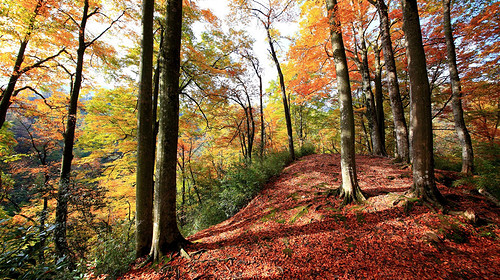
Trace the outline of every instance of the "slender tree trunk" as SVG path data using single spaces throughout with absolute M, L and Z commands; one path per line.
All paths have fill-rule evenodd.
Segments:
M 436 186 L 434 175 L 433 141 L 432 126 L 431 101 L 431 95 L 426 66 L 426 59 L 422 41 L 417 2 L 416 0 L 402 0 L 403 12 L 403 26 L 406 42 L 409 75 L 410 79 L 410 95 L 411 101 L 410 120 L 413 137 L 411 143 L 412 147 L 413 171 L 413 185 L 411 190 L 415 196 L 439 206 L 444 200 Z
M 168 0 L 166 6 L 166 23 L 164 44 L 161 48 L 161 86 L 159 99 L 160 105 L 160 113 L 156 171 L 156 177 L 154 193 L 154 217 L 152 246 L 150 254 L 153 259 L 157 260 L 162 256 L 173 250 L 177 250 L 187 242 L 179 231 L 176 216 L 176 196 L 177 192 L 176 179 L 177 150 L 179 126 L 179 79 L 182 24 L 182 0 Z
M 84 57 L 86 49 L 88 46 L 85 41 L 85 34 L 89 11 L 89 1 L 85 0 L 81 22 L 79 28 L 79 46 L 77 52 L 77 61 L 75 74 L 75 78 L 71 92 L 66 127 L 64 135 L 64 143 L 58 192 L 57 199 L 55 226 L 55 243 L 56 251 L 59 257 L 69 256 L 69 249 L 66 236 L 67 225 L 68 205 L 69 196 L 71 195 L 70 190 L 70 177 L 76 126 L 78 100 L 82 82 Z
M 43 206 L 42 210 L 40 214 L 40 246 L 41 248 L 39 258 L 40 256 L 40 261 L 43 263 L 45 260 L 45 248 L 47 237 L 46 227 L 45 226 L 48 214 L 48 198 L 44 196 L 43 201 Z M 46 181 L 44 185 L 48 185 L 48 176 L 46 176 L 45 181 Z
M 21 67 L 24 61 L 25 53 L 27 47 L 33 31 L 35 22 L 40 10 L 42 6 L 43 1 L 39 0 L 36 5 L 32 15 L 29 21 L 27 31 L 20 45 L 14 66 L 13 70 L 8 82 L 7 87 L 2 93 L 0 100 L 0 127 L 1 129 L 6 119 L 7 110 L 11 104 L 11 98 L 14 94 L 16 84 L 22 74 Z
M 385 120 L 383 100 L 382 73 L 382 67 L 380 61 L 380 51 L 379 47 L 377 43 L 375 43 L 373 48 L 375 57 L 375 76 L 374 80 L 375 86 L 375 104 L 377 120 L 379 132 L 381 139 L 381 147 L 383 147 L 383 155 L 387 156 L 386 146 L 385 127 Z
M 471 138 L 465 123 L 461 99 L 462 96 L 460 80 L 457 66 L 455 46 L 452 31 L 450 13 L 451 5 L 450 0 L 443 0 L 443 19 L 444 33 L 446 41 L 448 60 L 448 64 L 450 75 L 452 94 L 452 98 L 451 103 L 453 112 L 455 128 L 462 148 L 462 168 L 461 172 L 465 174 L 472 174 L 474 170 L 474 159 Z
M 360 35 L 362 58 L 361 64 L 362 82 L 362 87 L 366 97 L 367 97 L 367 115 L 369 126 L 372 145 L 372 153 L 375 155 L 384 156 L 386 155 L 385 148 L 382 143 L 382 139 L 377 118 L 377 114 L 375 102 L 375 98 L 371 86 L 371 80 L 369 71 L 368 58 L 368 52 L 362 30 L 357 30 Z
M 255 63 L 252 58 L 249 58 L 251 63 L 258 78 L 259 82 L 259 94 L 260 116 L 260 123 L 261 121 L 260 128 L 261 131 L 260 136 L 260 159 L 264 158 L 263 157 L 265 145 L 265 125 L 264 121 L 263 104 L 263 85 L 262 76 L 259 69 L 258 64 Z M 254 126 L 254 135 L 255 133 L 255 128 Z M 255 126 L 255 122 L 253 125 Z
M 340 193 L 343 198 L 343 204 L 347 204 L 353 201 L 359 202 L 365 199 L 359 187 L 357 179 L 355 159 L 354 126 L 354 118 L 352 104 L 352 99 L 349 78 L 347 61 L 342 37 L 340 21 L 337 18 L 337 0 L 327 0 L 326 3 L 329 16 L 329 20 L 333 57 L 335 64 L 337 79 L 337 88 L 339 96 L 341 118 L 340 122 L 341 134 L 341 161 L 342 187 Z
M 264 121 L 263 102 L 263 85 L 261 76 L 259 76 L 259 93 L 260 111 L 261 131 L 261 135 L 260 152 L 260 157 L 262 161 L 264 153 L 265 145 L 265 125 Z
M 253 146 L 255 135 L 255 122 L 253 114 L 253 110 L 250 97 L 249 94 L 246 94 L 247 101 L 248 105 L 247 124 L 248 144 L 247 150 L 248 154 L 248 158 L 251 164 L 252 158 Z
M 138 109 L 138 137 L 137 160 L 136 185 L 136 257 L 141 257 L 147 255 L 151 249 L 153 226 L 152 209 L 153 211 L 154 166 L 155 138 L 153 132 L 155 121 L 153 117 L 153 42 L 154 44 L 153 27 L 154 0 L 144 0 L 142 4 L 142 26 L 143 32 L 141 45 L 142 49 L 141 60 L 141 69 L 139 86 Z
M 279 77 L 280 84 L 282 95 L 282 100 L 284 108 L 286 125 L 287 129 L 289 149 L 290 155 L 292 160 L 296 159 L 294 148 L 292 125 L 290 113 L 290 109 L 287 96 L 286 91 L 283 74 L 281 69 L 280 64 L 275 51 L 274 46 L 270 32 L 269 27 L 266 27 L 269 44 L 272 57 L 277 69 Z
M 407 125 L 405 118 L 404 113 L 399 86 L 394 55 L 390 33 L 390 25 L 388 13 L 388 9 L 384 1 L 385 0 L 377 0 L 376 4 L 380 19 L 382 36 L 382 44 L 385 63 L 387 71 L 388 88 L 394 125 L 396 146 L 396 154 L 395 156 L 397 160 L 401 160 L 408 163 L 410 159 L 409 144 L 409 137 Z

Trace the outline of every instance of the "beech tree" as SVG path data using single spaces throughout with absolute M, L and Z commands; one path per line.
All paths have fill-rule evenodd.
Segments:
M 337 0 L 327 0 L 326 3 L 330 28 L 332 51 L 337 77 L 337 89 L 339 97 L 341 117 L 340 123 L 341 135 L 341 162 L 342 184 L 340 191 L 340 195 L 343 199 L 344 205 L 354 201 L 359 202 L 365 200 L 358 183 L 356 171 L 355 154 L 354 129 L 354 118 L 352 104 L 352 100 L 347 61 L 343 42 L 340 22 L 337 17 Z
M 433 138 L 432 125 L 431 102 L 431 92 L 427 73 L 426 60 L 422 39 L 417 1 L 415 0 L 402 0 L 403 14 L 403 27 L 406 43 L 410 84 L 410 97 L 411 101 L 410 120 L 412 135 L 411 146 L 413 165 L 413 184 L 411 191 L 416 197 L 440 206 L 444 200 L 436 186 L 434 174 Z
M 138 135 L 136 183 L 136 257 L 140 257 L 148 254 L 151 248 L 151 244 L 153 229 L 152 208 L 153 210 L 154 164 L 154 156 L 156 140 L 153 133 L 153 128 L 156 121 L 153 117 L 153 52 L 154 37 L 153 35 L 154 9 L 154 0 L 144 0 L 142 4 L 142 23 L 141 60 L 138 107 Z
M 176 214 L 176 197 L 177 193 L 176 178 L 177 152 L 179 128 L 179 92 L 180 58 L 182 26 L 182 0 L 167 0 L 166 7 L 165 36 L 161 47 L 160 66 L 161 70 L 159 102 L 160 106 L 159 115 L 159 125 L 158 144 L 156 164 L 157 168 L 155 177 L 153 213 L 153 236 L 150 257 L 156 260 L 170 251 L 179 249 L 183 244 L 187 243 L 178 228 Z
M 373 155 L 386 156 L 385 146 L 383 142 L 382 130 L 380 129 L 380 125 L 378 117 L 375 95 L 374 95 L 371 84 L 372 80 L 370 74 L 370 69 L 368 59 L 368 53 L 367 38 L 366 34 L 367 30 L 366 23 L 366 7 L 364 10 L 361 4 L 358 2 L 357 8 L 356 6 L 358 23 L 352 23 L 355 30 L 354 34 L 355 44 L 355 49 L 361 51 L 361 59 L 356 52 L 355 59 L 361 74 L 362 82 L 362 89 L 363 93 L 366 98 L 366 109 L 367 107 L 366 115 L 369 125 L 372 151 Z M 351 1 L 352 5 L 355 5 L 354 1 Z
M 124 12 L 115 20 L 102 32 L 91 40 L 87 40 L 86 35 L 88 19 L 101 13 L 97 5 L 92 11 L 89 0 L 84 0 L 83 5 L 83 9 L 80 23 L 77 23 L 75 19 L 70 16 L 70 18 L 78 27 L 78 44 L 76 66 L 74 73 L 72 75 L 72 79 L 69 104 L 66 119 L 66 127 L 64 133 L 64 142 L 59 185 L 58 189 L 57 200 L 55 228 L 55 245 L 57 253 L 61 257 L 69 256 L 70 254 L 66 236 L 66 225 L 68 213 L 68 202 L 70 194 L 70 176 L 73 157 L 73 149 L 75 140 L 75 136 L 78 107 L 78 101 L 83 80 L 84 57 L 87 49 L 91 46 L 123 16 Z
M 474 171 L 474 159 L 471 138 L 465 123 L 462 105 L 462 96 L 460 80 L 457 64 L 455 46 L 452 29 L 450 12 L 451 8 L 451 0 L 442 0 L 443 8 L 443 26 L 446 43 L 448 60 L 448 66 L 450 74 L 451 87 L 452 93 L 451 104 L 453 112 L 454 123 L 456 132 L 462 148 L 462 166 L 461 173 L 470 174 Z
M 401 160 L 405 162 L 409 162 L 409 138 L 408 130 L 401 98 L 394 54 L 390 32 L 390 21 L 388 13 L 388 8 L 384 0 L 369 0 L 372 4 L 376 6 L 380 20 L 380 26 L 382 38 L 382 47 L 387 75 L 389 97 L 391 104 L 391 108 L 396 139 L 396 159 Z

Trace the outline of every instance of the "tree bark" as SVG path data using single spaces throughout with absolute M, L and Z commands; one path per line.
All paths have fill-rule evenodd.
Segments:
M 453 113 L 455 129 L 462 148 L 462 167 L 461 172 L 465 174 L 472 174 L 474 170 L 474 159 L 471 138 L 465 123 L 461 97 L 462 97 L 460 80 L 457 66 L 455 45 L 452 32 L 450 11 L 451 9 L 451 0 L 443 0 L 443 22 L 445 39 L 447 48 L 448 64 L 450 76 L 452 95 L 451 104 Z
M 362 60 L 361 63 L 362 85 L 363 92 L 367 98 L 367 115 L 369 126 L 372 145 L 372 152 L 374 155 L 385 156 L 386 154 L 385 148 L 382 143 L 382 137 L 380 134 L 380 130 L 377 117 L 377 109 L 375 103 L 375 98 L 372 89 L 371 84 L 370 71 L 368 63 L 368 51 L 365 40 L 364 36 L 363 31 L 360 26 L 358 31 L 360 38 Z
M 434 175 L 433 142 L 432 125 L 431 102 L 431 95 L 426 66 L 426 59 L 422 41 L 417 2 L 416 0 L 402 0 L 403 12 L 403 26 L 406 42 L 408 62 L 408 68 L 410 80 L 410 95 L 411 101 L 410 120 L 413 137 L 411 143 L 412 147 L 413 171 L 413 185 L 411 190 L 415 196 L 440 207 L 444 200 L 436 186 Z
M 383 155 L 387 156 L 386 146 L 385 127 L 385 119 L 383 101 L 382 73 L 382 67 L 380 61 L 380 50 L 378 44 L 379 43 L 375 43 L 373 47 L 375 58 L 375 76 L 374 80 L 375 86 L 375 104 L 377 120 L 379 132 L 381 139 L 381 145 L 383 148 Z
M 406 162 L 410 162 L 409 141 L 409 135 L 400 93 L 393 48 L 392 47 L 392 43 L 390 35 L 390 25 L 388 13 L 388 9 L 384 1 L 385 0 L 377 0 L 375 4 L 380 17 L 382 37 L 382 45 L 385 63 L 387 71 L 388 88 L 391 105 L 391 110 L 393 115 L 394 131 L 395 129 L 396 152 L 395 159 Z
M 290 113 L 290 107 L 289 107 L 283 75 L 277 55 L 275 51 L 274 46 L 268 25 L 266 28 L 270 50 L 272 57 L 277 69 L 279 77 L 281 91 L 282 93 L 282 100 L 284 108 L 285 118 L 287 130 L 289 149 L 290 155 L 292 160 L 296 159 L 294 148 L 293 135 L 291 118 Z
M 89 1 L 85 0 L 81 22 L 79 28 L 79 46 L 77 52 L 77 61 L 75 74 L 75 78 L 71 92 L 66 127 L 64 135 L 64 143 L 58 192 L 57 199 L 55 229 L 55 243 L 56 251 L 59 257 L 69 256 L 69 249 L 66 236 L 68 208 L 68 202 L 70 194 L 70 177 L 76 126 L 78 100 L 82 82 L 84 57 L 86 49 L 88 46 L 85 41 L 85 34 L 87 22 L 89 15 Z
M 337 88 L 339 96 L 341 118 L 340 122 L 341 134 L 341 161 L 342 187 L 339 193 L 343 199 L 343 204 L 347 204 L 354 201 L 357 202 L 362 201 L 365 199 L 359 187 L 357 179 L 355 159 L 354 118 L 352 104 L 352 99 L 349 78 L 347 61 L 342 37 L 340 21 L 337 18 L 337 0 L 327 0 L 326 2 L 329 19 L 332 49 L 337 78 Z
M 158 139 L 156 179 L 154 193 L 154 216 L 152 245 L 150 255 L 155 261 L 162 256 L 173 250 L 179 250 L 181 246 L 187 242 L 179 231 L 176 216 L 176 196 L 177 192 L 176 181 L 177 150 L 179 126 L 179 89 L 180 57 L 182 26 L 182 0 L 168 0 L 166 6 L 166 24 L 164 41 L 161 48 L 162 56 L 159 100 L 160 104 L 159 134 Z
M 152 211 L 153 207 L 154 167 L 155 138 L 153 132 L 154 124 L 156 120 L 153 117 L 153 48 L 154 41 L 153 28 L 154 0 L 144 0 L 142 4 L 142 28 L 143 32 L 142 36 L 141 49 L 142 47 L 138 105 L 138 137 L 137 160 L 136 183 L 136 257 L 138 258 L 146 255 L 150 252 L 153 232 L 153 224 Z

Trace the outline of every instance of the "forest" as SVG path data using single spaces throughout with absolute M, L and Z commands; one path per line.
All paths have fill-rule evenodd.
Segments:
M 500 2 L 493 0 L 226 0 L 1 0 L 0 13 L 0 279 L 266 279 L 500 279 L 500 130 Z

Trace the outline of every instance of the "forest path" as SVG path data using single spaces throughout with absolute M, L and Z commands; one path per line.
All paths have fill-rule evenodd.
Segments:
M 352 205 L 340 208 L 340 199 L 332 195 L 332 190 L 340 186 L 340 155 L 323 154 L 306 156 L 286 167 L 281 175 L 270 182 L 263 189 L 249 204 L 233 217 L 219 224 L 199 232 L 188 238 L 193 244 L 186 248 L 190 258 L 177 256 L 167 263 L 130 271 L 122 279 L 369 279 L 500 279 L 499 209 L 466 186 L 450 188 L 438 183 L 439 189 L 450 202 L 450 206 L 455 210 L 474 212 L 481 219 L 475 224 L 468 223 L 464 217 L 436 213 L 427 207 L 401 198 L 404 192 L 410 188 L 412 181 L 409 167 L 404 169 L 392 163 L 390 158 L 367 156 L 356 156 L 360 188 L 368 199 L 364 205 Z

